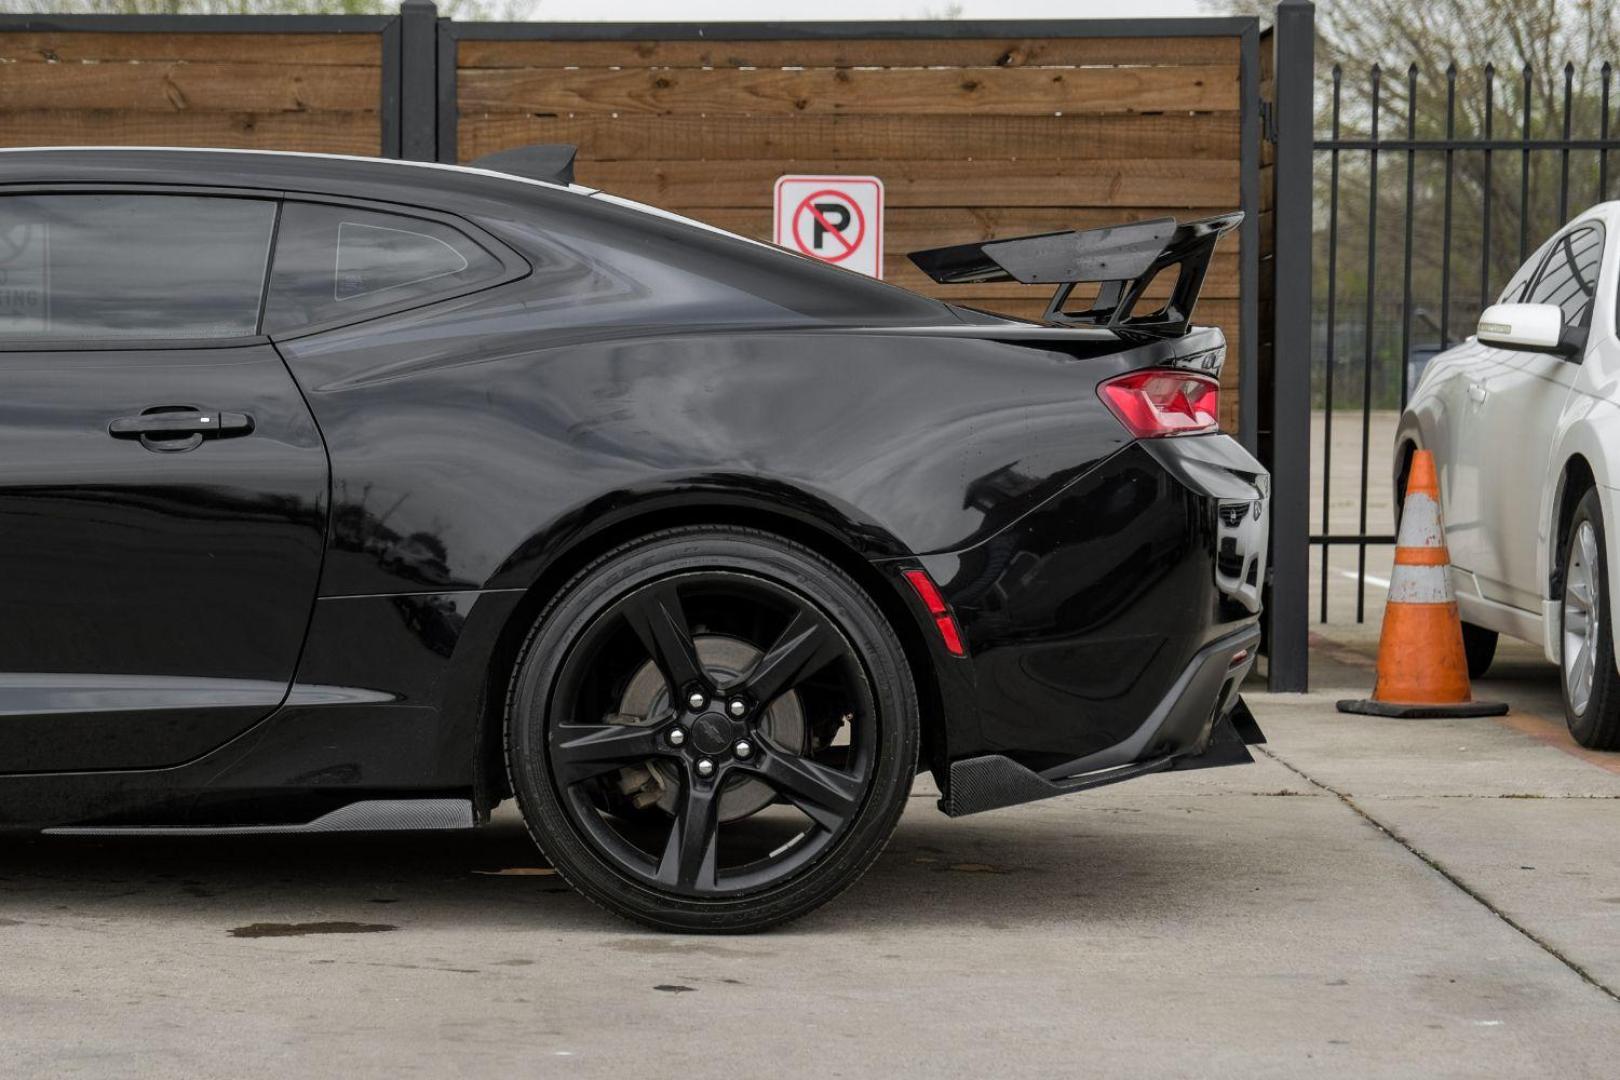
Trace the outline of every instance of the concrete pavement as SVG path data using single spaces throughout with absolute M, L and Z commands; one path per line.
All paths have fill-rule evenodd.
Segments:
M 867 879 L 838 903 L 786 930 L 752 938 L 679 938 L 644 933 L 595 910 L 548 874 L 511 818 L 475 835 L 120 841 L 59 838 L 0 839 L 0 1059 L 6 1076 L 534 1076 L 1033 1077 L 1609 1077 L 1620 1047 L 1620 877 L 1612 839 L 1620 833 L 1620 764 L 1561 745 L 1546 713 L 1551 670 L 1515 653 L 1489 691 L 1512 694 L 1522 714 L 1504 721 L 1402 723 L 1333 713 L 1332 694 L 1250 698 L 1272 741 L 1256 766 L 1155 777 L 1074 797 L 949 822 L 921 784 L 888 852 Z M 1318 683 L 1366 689 L 1365 634 L 1319 647 Z

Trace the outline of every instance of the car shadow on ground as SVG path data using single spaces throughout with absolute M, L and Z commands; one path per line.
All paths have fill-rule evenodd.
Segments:
M 0 925 L 91 918 L 112 924 L 160 919 L 167 925 L 252 937 L 430 928 L 447 925 L 599 932 L 627 926 L 580 898 L 542 859 L 517 820 L 501 820 L 470 832 L 284 837 L 106 838 L 0 834 Z M 1120 806 L 1074 806 L 1072 813 L 1006 811 L 957 823 L 913 807 L 880 860 L 850 894 L 797 924 L 793 932 L 819 933 L 932 924 L 1002 927 L 1082 917 L 1090 923 L 1135 917 L 1146 903 L 1163 911 L 1170 883 L 1194 870 L 1228 879 L 1244 873 L 1230 860 L 1206 858 L 1172 822 L 1144 837 L 1140 829 L 1114 830 L 1111 824 L 1142 812 Z M 1182 889 L 1192 905 L 1202 891 Z M 1231 881 L 1210 881 L 1216 891 Z

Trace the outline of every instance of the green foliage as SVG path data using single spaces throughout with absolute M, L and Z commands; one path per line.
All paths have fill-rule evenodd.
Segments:
M 1376 183 L 1367 151 L 1345 150 L 1337 154 L 1337 200 L 1333 188 L 1334 154 L 1316 152 L 1314 292 L 1317 394 L 1326 387 L 1328 275 L 1334 276 L 1334 405 L 1361 406 L 1370 352 L 1373 407 L 1398 406 L 1402 354 L 1464 337 L 1524 259 L 1566 220 L 1598 201 L 1620 195 L 1620 148 L 1607 154 L 1606 191 L 1597 151 L 1441 149 L 1381 151 Z M 1604 128 L 1601 107 L 1604 65 L 1620 61 L 1620 0 L 1325 0 L 1317 5 L 1317 139 L 1335 132 L 1335 73 L 1338 79 L 1337 130 L 1342 138 L 1370 138 L 1375 111 L 1380 138 L 1474 141 L 1489 135 L 1495 140 L 1597 138 Z M 1271 17 L 1271 3 L 1233 0 L 1219 5 L 1227 11 Z M 1611 74 L 1609 137 L 1620 140 L 1620 90 Z M 1337 241 L 1330 266 L 1329 229 L 1335 223 Z M 1412 239 L 1410 271 L 1404 255 L 1408 228 Z
M 1620 49 L 1620 4 L 1613 0 L 1321 0 L 1316 5 L 1318 67 L 1325 72 L 1336 62 L 1350 69 L 1364 70 L 1375 63 L 1404 70 L 1406 63 L 1417 62 L 1428 75 L 1439 74 L 1453 61 L 1462 70 L 1479 69 L 1492 62 L 1500 69 L 1531 64 L 1540 71 L 1552 72 L 1568 61 L 1582 67 L 1615 58 Z M 1205 0 L 1211 10 L 1257 15 L 1270 22 L 1275 8 L 1274 0 Z M 1538 88 L 1550 94 L 1558 89 L 1549 77 Z

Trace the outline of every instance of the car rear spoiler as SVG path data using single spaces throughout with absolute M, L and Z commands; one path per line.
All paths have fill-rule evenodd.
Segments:
M 1170 337 L 1185 334 L 1219 236 L 1239 226 L 1244 212 L 1237 211 L 1180 225 L 1173 217 L 1087 230 L 1071 230 L 911 252 L 910 260 L 935 281 L 944 284 L 1007 282 L 1058 285 L 1042 319 L 1057 325 L 1095 325 Z M 1179 268 L 1169 300 L 1155 311 L 1139 315 L 1133 312 L 1150 284 L 1163 270 Z M 1063 309 L 1077 282 L 1099 282 L 1102 287 L 1089 309 L 1072 313 Z

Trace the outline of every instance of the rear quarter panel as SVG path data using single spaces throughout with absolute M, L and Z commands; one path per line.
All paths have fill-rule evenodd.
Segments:
M 1002 321 L 971 323 L 941 304 L 771 250 L 614 210 L 605 216 L 477 218 L 534 262 L 532 276 L 485 292 L 353 327 L 278 342 L 325 435 L 333 469 L 333 531 L 321 587 L 322 596 L 370 606 L 405 593 L 509 596 L 547 578 L 548 571 L 652 513 L 742 507 L 791 517 L 876 562 L 971 548 L 1027 515 L 1129 445 L 1128 436 L 1096 396 L 1096 383 L 1116 373 L 1219 343 L 1218 334 L 1131 346 L 1103 330 L 1057 331 Z M 953 744 L 979 739 L 973 720 L 952 715 Z M 962 714 L 968 694 L 941 689 L 947 713 Z M 445 683 L 471 684 L 453 657 Z M 461 710 L 466 701 L 441 698 L 440 711 Z
M 1131 363 L 1124 356 L 1081 361 L 1058 349 L 971 338 L 802 328 L 717 330 L 651 327 L 610 337 L 591 333 L 550 334 L 545 319 L 493 294 L 461 305 L 281 344 L 326 437 L 333 468 L 335 528 L 321 589 L 323 596 L 526 586 L 559 548 L 648 507 L 676 502 L 763 502 L 839 535 L 871 559 L 953 550 L 988 536 L 1124 445 L 1128 438 L 1094 394 L 1096 382 Z

